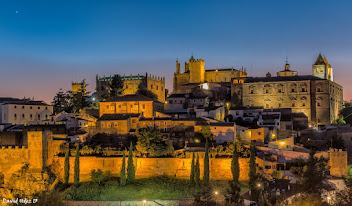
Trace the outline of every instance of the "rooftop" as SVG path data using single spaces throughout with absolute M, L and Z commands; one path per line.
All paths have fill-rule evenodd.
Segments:
M 320 78 L 312 75 L 298 75 L 296 76 L 289 76 L 271 77 L 249 77 L 244 80 L 245 83 L 262 82 L 269 82 L 286 81 L 303 81 L 308 80 L 312 81 L 319 80 L 324 80 Z
M 105 114 L 101 116 L 98 120 L 100 121 L 105 120 L 105 121 L 108 120 L 126 120 L 132 117 L 138 117 L 141 115 L 138 113 L 124 113 L 122 114 Z
M 117 98 L 105 101 L 106 102 L 117 102 L 134 101 L 154 101 L 153 99 L 140 94 L 134 94 L 132 95 L 126 95 L 118 97 Z

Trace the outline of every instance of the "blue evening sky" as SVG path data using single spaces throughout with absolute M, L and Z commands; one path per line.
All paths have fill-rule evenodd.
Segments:
M 175 69 L 175 60 L 179 58 L 182 66 L 193 52 L 194 57 L 205 59 L 205 68 L 246 67 L 250 76 L 263 76 L 269 71 L 274 75 L 276 71 L 282 70 L 287 56 L 292 69 L 302 74 L 311 74 L 311 67 L 320 52 L 325 55 L 334 69 L 335 81 L 344 86 L 346 100 L 352 99 L 351 81 L 352 73 L 352 14 L 350 1 L 287 1 L 283 0 L 249 1 L 175 1 L 153 1 L 149 0 L 139 1 L 111 1 L 103 0 L 97 1 L 11 0 L 0 0 L 0 96 L 33 97 L 51 102 L 52 98 L 60 88 L 69 90 L 71 81 L 87 80 L 91 91 L 95 89 L 95 75 L 129 74 L 148 73 L 166 77 L 167 87 L 172 91 L 172 76 Z

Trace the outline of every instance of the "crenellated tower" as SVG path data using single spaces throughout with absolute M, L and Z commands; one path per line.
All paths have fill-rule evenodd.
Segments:
M 204 65 L 205 67 L 205 61 L 202 59 L 194 59 L 194 57 L 192 56 L 189 61 L 190 79 L 190 83 L 200 83 L 205 82 L 205 70 Z

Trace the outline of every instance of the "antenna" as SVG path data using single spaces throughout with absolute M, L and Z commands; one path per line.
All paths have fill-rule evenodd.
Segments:
M 286 55 L 286 64 L 288 64 L 288 57 Z

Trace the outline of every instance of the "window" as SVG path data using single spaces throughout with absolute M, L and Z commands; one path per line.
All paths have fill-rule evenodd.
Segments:
M 30 119 L 32 120 L 33 119 L 33 115 L 31 113 L 30 115 Z
M 317 106 L 321 106 L 319 101 L 317 104 Z
M 265 93 L 269 93 L 269 89 L 268 91 L 267 89 Z
M 258 135 L 261 135 L 261 132 L 258 132 Z
M 292 87 L 291 92 L 295 92 L 295 89 L 293 88 Z
M 317 92 L 321 92 L 321 89 L 319 88 L 317 88 Z
M 265 169 L 271 169 L 271 166 L 265 166 Z
M 269 104 L 266 104 L 266 108 L 269 108 Z
M 158 90 L 158 86 L 156 86 L 156 90 Z
M 292 107 L 295 107 L 295 103 L 292 103 Z
M 30 106 L 30 109 L 32 109 L 32 106 Z
M 254 90 L 252 90 L 251 89 L 250 94 L 254 94 Z
M 16 119 L 17 118 L 17 114 L 14 114 L 14 118 Z
M 305 107 L 306 106 L 304 102 L 302 105 L 302 107 Z
M 161 87 L 161 91 L 163 91 L 163 87 Z
M 24 109 L 24 106 L 22 106 L 22 109 Z
M 143 109 L 145 109 L 145 104 L 142 105 Z
M 323 72 L 323 68 L 321 66 L 321 72 Z
M 282 90 L 280 89 L 278 89 L 278 93 L 282 93 Z
M 45 107 L 45 109 L 48 109 L 48 107 Z
M 15 110 L 17 107 L 18 106 L 14 106 Z
M 40 120 L 40 115 L 38 115 L 38 120 Z
M 109 109 L 109 105 L 107 105 L 106 108 Z
M 151 89 L 153 89 L 153 85 L 151 85 Z
M 282 107 L 281 103 L 279 103 L 278 107 Z
M 316 68 L 316 72 L 319 72 L 319 68 Z
M 48 118 L 48 115 L 45 115 L 46 119 Z
M 121 108 L 121 104 L 119 104 L 119 108 Z
M 22 114 L 22 118 L 25 118 L 25 114 Z
M 165 120 L 164 125 L 167 125 L 167 122 Z
M 37 108 L 40 109 L 40 107 Z

